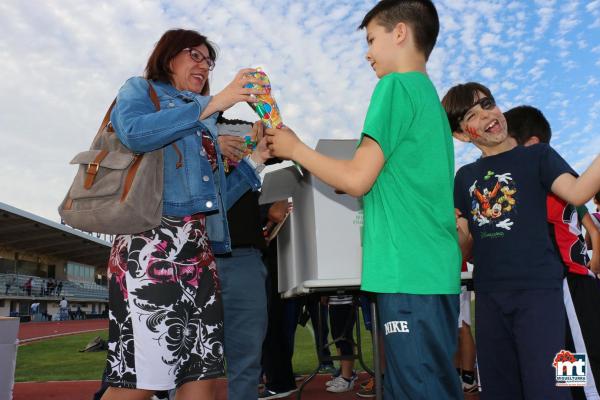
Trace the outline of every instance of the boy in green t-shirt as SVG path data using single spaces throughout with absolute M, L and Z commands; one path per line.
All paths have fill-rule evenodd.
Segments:
M 439 19 L 433 3 L 427 0 L 383 0 L 367 13 L 359 28 L 366 28 L 368 48 L 366 57 L 380 80 L 373 93 L 358 148 L 352 160 L 337 160 L 321 155 L 308 147 L 288 128 L 267 130 L 268 142 L 273 155 L 294 160 L 325 182 L 350 195 L 363 196 L 364 218 L 362 290 L 377 292 L 378 310 L 384 332 L 386 371 L 384 391 L 386 398 L 437 399 L 462 399 L 460 383 L 452 362 L 457 342 L 458 294 L 460 290 L 460 251 L 458 246 L 452 196 L 454 168 L 453 146 L 448 122 L 435 89 L 426 73 L 426 62 L 435 44 L 439 30 Z

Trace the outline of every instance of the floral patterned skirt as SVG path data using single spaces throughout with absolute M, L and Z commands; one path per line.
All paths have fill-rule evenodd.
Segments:
M 204 214 L 185 217 L 163 217 L 159 227 L 136 235 L 118 235 L 112 246 L 109 264 L 109 346 L 106 369 L 106 381 L 110 386 L 154 390 L 167 390 L 191 381 L 217 377 L 224 374 L 223 353 L 223 313 L 215 262 L 206 233 Z

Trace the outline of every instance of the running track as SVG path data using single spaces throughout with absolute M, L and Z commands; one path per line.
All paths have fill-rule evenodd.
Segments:
M 57 336 L 108 329 L 108 319 L 93 319 L 91 320 L 76 320 L 62 321 L 21 323 L 19 329 L 18 338 L 21 343 L 26 343 L 31 341 L 45 339 Z
M 13 400 L 91 400 L 93 395 L 100 385 L 100 381 L 70 381 L 66 382 L 35 382 L 15 383 Z M 21 323 L 18 336 L 21 344 L 25 344 L 32 341 L 45 339 L 57 336 L 108 329 L 108 320 L 102 319 L 100 320 L 88 320 Z M 325 381 L 329 379 L 329 375 L 317 375 L 305 388 L 302 395 L 303 400 L 353 400 L 360 399 L 353 391 L 340 394 L 327 393 L 324 389 Z M 226 379 L 217 379 L 217 400 L 227 400 Z M 477 400 L 478 396 L 466 395 L 464 400 Z M 359 379 L 359 381 L 365 380 L 367 376 L 364 372 Z M 294 395 L 289 399 L 296 399 Z M 355 389 L 358 390 L 358 384 Z

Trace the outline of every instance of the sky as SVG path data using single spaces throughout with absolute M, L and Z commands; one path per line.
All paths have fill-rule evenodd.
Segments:
M 253 2 L 246 0 L 119 0 L 107 1 L 75 0 L 3 0 L 0 9 L 0 201 L 58 222 L 57 205 L 62 201 L 76 171 L 69 161 L 79 152 L 87 149 L 107 108 L 127 77 L 141 75 L 151 50 L 164 31 L 173 28 L 196 29 L 218 46 L 217 65 L 210 79 L 212 93 L 226 85 L 240 68 L 261 66 L 268 73 L 285 124 L 293 128 L 304 141 L 314 146 L 319 138 L 357 138 L 360 134 L 370 96 L 378 80 L 365 59 L 366 48 L 365 32 L 356 30 L 366 12 L 375 4 L 376 0 L 318 0 Z M 440 34 L 427 68 L 441 98 L 452 85 L 476 80 L 491 88 L 502 111 L 525 103 L 542 109 L 553 128 L 552 144 L 577 171 L 583 172 L 600 149 L 600 0 L 544 0 L 514 1 L 434 0 L 440 16 Z M 481 153 L 471 145 L 455 142 L 456 167 L 475 160 Z M 247 104 L 239 104 L 225 113 L 229 118 L 256 119 Z

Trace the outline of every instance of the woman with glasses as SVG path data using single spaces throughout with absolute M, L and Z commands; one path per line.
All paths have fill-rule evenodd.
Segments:
M 159 227 L 133 235 L 118 235 L 114 240 L 109 262 L 109 348 L 104 382 L 110 387 L 101 399 L 149 399 L 153 392 L 177 388 L 177 400 L 210 399 L 215 397 L 215 378 L 223 374 L 223 313 L 213 250 L 217 253 L 229 253 L 231 249 L 226 211 L 244 192 L 258 190 L 261 184 L 255 168 L 268 158 L 268 152 L 263 139 L 252 154 L 243 159 L 233 173 L 225 176 L 217 139 L 216 115 L 239 102 L 254 102 L 254 95 L 262 93 L 262 89 L 243 88 L 249 83 L 260 83 L 249 75 L 252 69 L 242 69 L 225 88 L 213 96 L 209 96 L 208 74 L 215 66 L 216 51 L 205 36 L 190 30 L 169 30 L 160 38 L 148 60 L 144 77 L 132 77 L 120 89 L 110 120 L 121 142 L 135 153 L 144 153 L 163 148 L 164 160 L 163 216 Z

